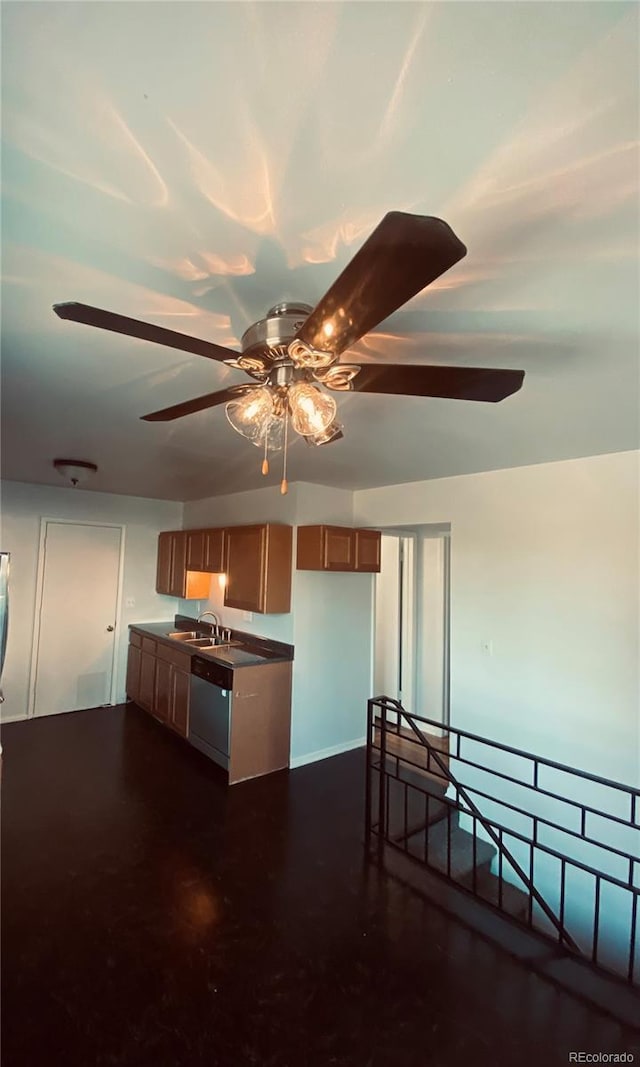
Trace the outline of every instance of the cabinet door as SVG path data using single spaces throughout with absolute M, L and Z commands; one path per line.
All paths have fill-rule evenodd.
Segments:
M 136 703 L 138 702 L 139 695 L 141 660 L 141 649 L 130 643 L 128 651 L 128 655 L 126 681 L 126 694 L 129 699 Z
M 230 528 L 226 530 L 225 547 L 225 569 L 227 576 L 227 584 L 225 590 L 224 605 L 242 610 L 262 612 L 265 599 L 266 583 L 266 526 L 260 525 Z
M 224 548 L 224 537 L 225 533 L 224 529 L 211 529 L 204 531 L 204 557 L 203 570 L 215 573 L 220 573 L 224 571 L 225 567 Z
M 174 730 L 184 737 L 188 737 L 190 685 L 191 679 L 190 674 L 171 666 L 172 679 L 171 717 L 170 724 Z
M 202 530 L 186 531 L 186 569 L 197 571 L 201 571 L 205 569 L 205 541 L 207 531 Z
M 173 669 L 171 664 L 162 659 L 156 659 L 155 686 L 154 714 L 164 722 L 169 723 L 171 716 L 172 680 L 171 674 Z
M 355 569 L 360 572 L 380 572 L 380 566 L 381 536 L 380 531 L 359 529 L 355 531 L 356 539 L 356 546 Z
M 169 594 L 178 598 L 184 598 L 186 582 L 186 564 L 187 538 L 185 532 L 172 532 L 171 553 L 171 576 Z
M 325 526 L 324 531 L 324 542 L 323 563 L 324 569 L 331 570 L 347 571 L 355 569 L 355 530 L 347 528 Z
M 149 711 L 153 712 L 154 708 L 155 694 L 155 683 L 156 657 L 149 653 L 143 651 L 141 655 L 140 678 L 138 697 L 138 704 Z
M 163 532 L 159 534 L 158 543 L 157 571 L 156 578 L 156 592 L 169 595 L 171 592 L 173 532 Z

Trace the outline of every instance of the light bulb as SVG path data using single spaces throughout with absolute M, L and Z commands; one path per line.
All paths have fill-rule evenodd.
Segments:
M 292 416 L 292 425 L 296 432 L 304 436 L 322 433 L 332 422 L 336 414 L 336 402 L 330 395 L 321 391 L 317 386 L 305 382 L 292 385 L 288 393 L 289 408 Z
M 274 401 L 270 389 L 262 386 L 258 386 L 236 400 L 231 401 L 225 405 L 225 412 L 230 425 L 239 433 L 256 444 L 264 443 L 264 436 L 265 428 L 272 416 L 274 405 Z

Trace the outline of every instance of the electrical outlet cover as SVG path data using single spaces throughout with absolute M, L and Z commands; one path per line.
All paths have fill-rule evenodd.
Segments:
M 253 613 L 249 611 L 243 611 L 242 615 L 243 621 L 252 622 L 253 620 Z

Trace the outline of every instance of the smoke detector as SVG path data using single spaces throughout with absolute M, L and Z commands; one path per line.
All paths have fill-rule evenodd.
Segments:
M 54 467 L 66 482 L 75 488 L 88 481 L 91 476 L 96 473 L 98 469 L 96 465 L 90 462 L 72 459 L 56 459 L 52 462 Z

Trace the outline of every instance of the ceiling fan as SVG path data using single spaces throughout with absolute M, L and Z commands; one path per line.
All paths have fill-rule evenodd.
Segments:
M 286 492 L 286 454 L 289 425 L 311 445 L 324 445 L 343 437 L 343 427 L 336 419 L 336 402 L 331 392 L 349 391 L 384 394 L 438 397 L 497 402 L 517 391 L 523 383 L 524 371 L 430 365 L 338 362 L 343 352 L 466 255 L 466 248 L 444 220 L 394 211 L 385 216 L 315 308 L 305 304 L 283 302 L 272 307 L 265 318 L 251 325 L 242 336 L 242 353 L 203 340 L 74 301 L 53 305 L 59 317 L 160 344 L 224 363 L 249 375 L 256 384 L 237 384 L 141 417 L 146 421 L 168 421 L 223 404 L 232 427 L 264 451 L 263 474 L 268 472 L 267 452 L 285 448 L 285 471 L 280 491 Z

